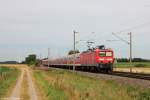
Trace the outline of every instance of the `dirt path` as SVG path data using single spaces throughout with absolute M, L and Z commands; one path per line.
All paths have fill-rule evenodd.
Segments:
M 38 100 L 37 93 L 35 89 L 35 87 L 32 80 L 31 75 L 31 71 L 30 73 L 29 69 L 27 69 L 27 75 L 28 79 L 27 77 L 28 81 L 29 91 L 30 99 L 33 100 Z
M 21 98 L 21 92 L 22 94 L 21 88 L 22 90 L 22 84 L 24 84 L 23 81 L 25 76 L 27 79 L 27 81 L 28 87 L 26 87 L 28 91 L 24 91 L 29 93 L 27 94 L 30 96 L 30 100 L 38 100 L 38 98 L 36 90 L 32 80 L 31 73 L 29 70 L 29 68 L 25 67 L 26 68 L 21 68 L 21 74 L 19 78 L 13 91 L 12 92 L 11 96 L 6 100 L 21 100 L 25 98 Z

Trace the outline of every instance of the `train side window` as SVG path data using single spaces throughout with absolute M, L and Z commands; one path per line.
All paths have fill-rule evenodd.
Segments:
M 80 59 L 80 57 L 75 57 L 78 59 Z

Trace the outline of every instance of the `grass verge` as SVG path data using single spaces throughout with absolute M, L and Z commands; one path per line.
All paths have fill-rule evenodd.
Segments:
M 42 91 L 43 90 L 46 94 L 46 96 L 50 97 L 53 96 L 55 97 L 51 100 L 62 100 L 63 97 L 63 99 L 74 100 L 150 100 L 150 90 L 141 88 L 128 86 L 126 85 L 120 84 L 114 81 L 103 80 L 101 79 L 99 80 L 83 76 L 69 72 L 62 70 L 51 70 L 47 71 L 34 71 L 34 75 L 36 78 L 38 84 Z M 61 99 L 60 97 L 61 95 Z M 48 98 L 47 100 L 49 100 Z
M 34 72 L 33 74 L 36 81 L 36 84 L 39 86 L 40 90 L 44 90 L 43 91 L 42 95 L 45 97 L 42 97 L 48 100 L 66 100 L 67 98 L 65 95 L 63 90 L 56 87 L 55 87 L 49 83 L 50 82 L 46 80 L 44 74 L 41 72 Z
M 18 69 L 14 68 L 12 68 L 0 66 L 0 98 L 4 97 L 7 93 L 13 84 L 15 84 L 15 82 L 16 82 L 20 72 Z

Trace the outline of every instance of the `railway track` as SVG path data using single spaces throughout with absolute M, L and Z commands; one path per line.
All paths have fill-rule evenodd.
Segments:
M 113 75 L 125 77 L 133 78 L 146 80 L 150 80 L 150 74 L 137 73 L 123 72 L 115 71 L 108 74 Z
M 112 72 L 107 73 L 101 72 L 87 72 L 89 73 L 98 74 L 102 74 L 114 76 L 124 77 L 137 79 L 148 80 L 149 82 L 150 78 L 150 74 L 138 73 L 122 72 L 118 71 L 114 71 Z M 84 71 L 79 71 L 80 72 L 86 72 Z M 77 71 L 77 72 L 78 72 L 78 71 Z
M 146 80 L 150 80 L 150 74 L 139 73 L 135 73 L 125 72 L 115 71 L 107 73 L 101 72 L 102 73 L 98 72 L 94 72 L 84 71 L 76 70 L 76 72 L 78 72 L 83 73 L 81 72 L 85 73 L 84 72 L 96 74 L 102 74 L 116 76 L 124 77 L 131 78 L 139 79 Z M 74 72 L 72 70 L 69 71 Z M 53 67 L 52 67 L 50 68 L 55 68 Z M 45 68 L 44 67 L 44 69 L 45 69 Z M 47 69 L 47 68 L 46 67 L 46 69 Z M 48 67 L 48 69 L 49 69 L 49 68 Z M 56 69 L 57 69 L 57 68 L 56 67 Z

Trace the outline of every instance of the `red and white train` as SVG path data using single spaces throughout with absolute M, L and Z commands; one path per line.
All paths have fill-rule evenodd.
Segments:
M 88 50 L 81 53 L 75 54 L 75 69 L 78 70 L 89 70 L 106 71 L 106 72 L 111 71 L 113 70 L 114 58 L 114 53 L 112 49 L 105 49 L 105 47 L 103 46 L 99 46 L 93 49 Z M 66 57 L 60 58 L 52 60 L 49 60 L 49 62 L 46 58 L 46 60 L 42 60 L 42 64 L 46 66 L 48 66 L 48 65 L 52 67 L 73 69 L 74 57 L 73 55 L 69 55 Z

